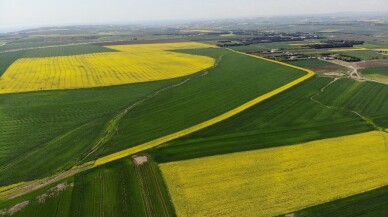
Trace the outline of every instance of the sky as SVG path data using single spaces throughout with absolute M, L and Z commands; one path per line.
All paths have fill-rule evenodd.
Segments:
M 285 15 L 316 14 L 339 12 L 355 12 L 388 11 L 388 0 L 0 0 L 0 29 L 11 29 L 15 28 L 81 24 L 99 24 L 134 23 L 148 21 L 184 20 L 197 19 L 213 19 L 247 17 L 253 17 Z

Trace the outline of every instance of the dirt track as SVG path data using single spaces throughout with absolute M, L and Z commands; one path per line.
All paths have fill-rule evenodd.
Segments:
M 375 80 L 363 77 L 358 71 L 360 68 L 357 63 L 352 63 L 344 61 L 338 60 L 330 60 L 327 62 L 331 62 L 331 63 L 343 66 L 349 69 L 349 78 L 360 81 L 368 81 L 377 83 L 386 84 L 385 82 Z
M 163 216 L 167 217 L 171 216 L 168 210 L 166 201 L 164 199 L 161 189 L 159 181 L 157 179 L 155 169 L 149 161 L 150 156 L 146 155 L 140 155 L 132 157 L 135 167 L 136 174 L 140 184 L 143 200 L 145 202 L 146 214 L 151 217 L 156 216 L 162 214 L 157 212 L 155 205 L 156 201 L 163 209 Z M 155 196 L 150 189 L 157 189 Z M 147 170 L 149 170 L 152 172 L 147 173 Z M 157 200 L 155 201 L 155 197 Z M 150 176 L 152 177 L 145 177 Z

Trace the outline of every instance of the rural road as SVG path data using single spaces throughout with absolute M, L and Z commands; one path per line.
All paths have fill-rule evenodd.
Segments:
M 343 66 L 351 70 L 349 72 L 349 77 L 356 80 L 363 81 L 368 81 L 377 83 L 386 84 L 386 83 L 379 81 L 363 77 L 362 77 L 361 73 L 358 72 L 359 68 L 353 64 L 349 62 L 338 60 L 327 60 L 328 62 L 339 65 Z

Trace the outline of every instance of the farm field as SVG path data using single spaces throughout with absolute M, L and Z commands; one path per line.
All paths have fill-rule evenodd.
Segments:
M 70 210 L 71 216 L 145 216 L 145 208 L 142 198 L 141 200 L 142 195 L 139 181 L 136 177 L 135 167 L 131 159 L 127 158 L 116 162 L 99 167 L 83 173 L 79 174 L 74 177 L 74 187 L 71 201 L 72 205 Z
M 8 208 L 1 210 L 8 213 L 4 216 L 7 216 L 25 217 L 34 216 L 48 217 L 52 216 L 65 217 L 70 216 L 71 201 L 71 197 L 73 190 L 73 179 L 71 178 L 67 180 L 60 183 L 49 188 L 43 189 L 21 198 L 18 198 L 13 201 L 8 202 L 8 204 L 15 204 Z
M 169 195 L 166 188 L 164 181 L 158 166 L 149 156 L 142 155 L 132 157 L 135 166 L 136 176 L 139 181 L 140 188 L 142 189 L 142 193 L 143 199 L 145 206 L 145 212 L 147 216 L 156 216 L 154 217 L 163 216 L 167 217 L 170 216 L 176 216 L 174 208 Z
M 35 179 L 68 169 L 77 164 L 96 159 L 98 157 L 138 145 L 197 124 L 223 113 L 275 88 L 294 80 L 305 74 L 305 72 L 272 63 L 222 49 L 205 49 L 193 51 L 186 50 L 194 54 L 209 55 L 216 59 L 222 57 L 217 66 L 199 75 L 195 74 L 188 77 L 152 82 L 146 84 L 142 83 L 103 88 L 61 91 L 48 91 L 32 93 L 14 94 L 7 94 L 0 96 L 3 102 L 1 112 L 3 121 L 1 143 L 1 160 L 0 175 L 6 179 L 0 180 L 1 186 L 18 182 Z M 239 93 L 234 91 L 240 84 L 232 81 L 237 78 L 246 83 Z M 236 64 L 245 63 L 251 64 L 255 67 L 242 70 Z M 44 157 L 48 152 L 57 154 L 50 157 Z M 219 89 L 227 83 L 229 89 Z M 204 110 L 203 103 L 210 107 Z M 39 175 L 34 171 L 39 168 Z M 156 118 L 163 121 L 155 122 Z M 269 79 L 274 82 L 268 84 Z M 208 94 L 210 89 L 212 94 Z M 186 100 L 192 98 L 196 100 Z M 29 114 L 34 114 L 32 118 Z M 59 120 L 62 124 L 58 125 Z
M 347 70 L 345 67 L 335 64 L 325 61 L 317 59 L 309 59 L 305 60 L 301 60 L 291 61 L 287 61 L 287 63 L 301 67 L 307 68 L 314 71 L 318 73 L 324 73 L 329 72 L 327 73 L 343 72 Z
M 213 66 L 214 61 L 211 57 L 195 56 L 187 54 L 166 51 L 171 49 L 198 48 L 208 47 L 209 45 L 191 42 L 185 43 L 176 43 L 115 46 L 109 48 L 119 50 L 122 52 L 114 52 L 65 56 L 38 58 L 24 58 L 16 60 L 5 72 L 1 77 L 0 82 L 0 93 L 28 92 L 29 91 L 84 88 L 97 87 L 158 80 L 175 78 L 191 74 Z
M 58 184 L 57 183 L 45 188 L 11 200 L 4 204 L 0 204 L 0 211 L 9 213 L 9 208 L 27 202 L 27 205 L 15 210 L 13 216 L 31 216 L 31 214 L 38 216 L 99 216 L 175 216 L 174 209 L 168 196 L 164 183 L 157 165 L 150 160 L 138 165 L 133 158 L 126 158 L 93 169 L 76 175 Z
M 0 205 L 0 216 L 30 216 L 27 214 L 32 213 L 39 216 L 50 216 L 54 212 L 56 212 L 57 216 L 68 216 L 68 211 L 70 207 L 71 196 L 73 188 L 74 181 L 73 177 L 69 177 L 69 178 L 61 180 L 60 182 L 53 183 L 38 189 L 28 194 L 11 198 L 7 200 L 1 200 Z M 15 214 L 9 215 L 11 211 Z M 56 210 L 62 208 L 65 210 Z M 42 208 L 43 210 L 39 210 Z
M 367 75 L 363 77 L 376 81 L 383 83 L 388 84 L 388 76 L 379 74 L 367 74 Z
M 388 58 L 387 56 L 380 54 L 375 51 L 369 50 L 363 50 L 361 51 L 357 51 L 341 52 L 341 54 L 342 54 L 354 57 L 360 58 L 362 60 L 381 59 L 385 59 Z
M 388 74 L 388 66 L 384 67 L 379 67 L 364 69 L 361 71 L 363 74 Z
M 272 216 L 295 211 L 305 207 L 330 201 L 381 187 L 388 184 L 388 169 L 384 166 L 388 163 L 386 142 L 387 134 L 380 132 L 371 132 L 336 138 L 315 141 L 298 145 L 282 147 L 201 158 L 184 161 L 172 162 L 160 165 L 177 212 L 178 216 L 208 216 L 213 215 L 244 216 Z
M 361 51 L 368 50 L 367 48 L 361 47 L 356 47 L 354 48 L 348 48 L 334 49 L 330 49 L 329 52 L 342 52 L 357 51 Z
M 54 172 L 70 168 L 80 161 L 97 145 L 106 143 L 105 139 L 110 138 L 115 132 L 114 130 L 124 110 L 136 102 L 148 97 L 157 91 L 183 81 L 174 79 L 147 83 L 147 86 L 141 83 L 111 87 L 105 87 L 93 89 L 85 89 L 61 91 L 45 91 L 29 93 L 9 94 L 0 95 L 0 152 L 0 186 L 25 180 L 30 180 L 49 175 Z M 38 168 L 40 173 L 35 173 Z
M 92 45 L 70 45 L 68 46 L 44 48 L 27 50 L 23 50 L 11 52 L 0 53 L 0 76 L 7 70 L 9 66 L 13 64 L 17 59 L 24 58 L 39 58 L 43 57 L 62 56 L 75 55 L 95 53 L 106 52 L 115 52 L 115 50 L 110 49 L 103 47 Z
M 372 60 L 370 61 L 365 61 L 359 62 L 356 64 L 357 68 L 362 69 L 376 68 L 380 68 L 388 66 L 388 61 L 386 60 Z
M 381 45 L 371 43 L 367 42 L 369 43 L 365 43 L 361 45 L 354 45 L 355 48 L 360 48 L 375 49 L 380 49 L 381 47 Z
M 367 78 L 376 80 L 386 82 L 388 83 L 388 65 L 387 67 L 383 67 L 369 68 L 361 70 L 362 75 Z
M 384 129 L 388 127 L 388 101 L 386 100 L 388 96 L 388 87 L 387 85 L 370 82 L 360 82 L 348 79 L 340 79 L 325 89 L 324 93 L 316 97 L 315 99 L 334 108 L 343 109 L 346 111 L 351 111 L 353 114 L 357 113 L 365 118 L 364 120 L 369 123 L 369 125 L 377 129 Z M 340 95 L 336 94 L 340 91 Z
M 311 4 L 307 2 L 279 4 L 269 1 L 261 5 L 248 0 L 219 2 L 213 1 L 148 2 L 140 1 L 78 1 L 72 0 L 53 2 L 19 0 L 0 1 L 0 217 L 231 217 L 388 217 L 388 6 L 384 0 L 363 3 L 346 0 Z
M 0 52 L 4 52 L 9 51 L 21 49 L 30 49 L 37 48 L 45 46 L 45 47 L 50 46 L 59 46 L 64 45 L 67 43 L 59 42 L 47 42 L 40 41 L 42 42 L 30 42 L 14 43 L 10 43 L 0 46 Z
M 149 151 L 154 155 L 157 162 L 166 162 L 189 159 L 206 156 L 257 149 L 261 149 L 285 145 L 296 144 L 315 140 L 359 133 L 375 129 L 374 125 L 364 120 L 349 110 L 354 110 L 373 122 L 381 128 L 387 127 L 388 103 L 384 98 L 388 97 L 388 86 L 369 82 L 359 82 L 346 79 L 340 79 L 333 82 L 333 78 L 323 77 L 314 77 L 285 92 L 271 98 L 231 118 L 202 130 L 159 146 Z M 343 90 L 350 90 L 348 94 Z M 344 95 L 337 95 L 342 91 Z
M 364 216 L 369 217 L 384 216 L 388 211 L 388 186 L 380 188 L 370 191 L 352 196 L 341 199 L 336 200 L 322 204 L 310 207 L 294 212 L 296 216 L 305 217 L 315 216 L 320 217 L 330 216 L 334 217 L 351 216 Z
M 306 60 L 288 61 L 287 63 L 298 66 L 308 68 L 306 67 L 323 66 L 330 66 L 335 64 L 332 64 L 332 63 L 316 59 L 306 59 Z
M 238 53 L 224 49 L 201 49 L 197 50 L 185 51 L 193 54 L 210 56 L 218 60 L 217 66 L 204 73 L 203 76 L 199 76 L 187 81 L 185 84 L 172 88 L 157 96 L 152 100 L 147 101 L 133 109 L 130 115 L 125 116 L 120 125 L 120 133 L 109 143 L 96 152 L 96 156 L 102 156 L 126 149 L 188 128 L 201 123 L 218 116 L 235 108 L 245 103 L 299 78 L 307 74 L 304 71 L 292 68 Z M 243 86 L 239 85 L 244 82 Z
M 259 50 L 278 49 L 287 49 L 291 50 L 296 49 L 300 49 L 302 48 L 301 45 L 296 46 L 294 45 L 290 45 L 290 43 L 288 42 L 275 42 L 273 43 L 264 43 L 248 45 L 240 46 L 233 47 L 234 50 L 242 52 L 254 51 Z

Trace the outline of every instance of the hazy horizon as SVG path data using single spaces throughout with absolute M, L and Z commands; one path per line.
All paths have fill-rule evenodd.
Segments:
M 235 1 L 227 0 L 187 1 L 171 0 L 157 1 L 145 0 L 140 2 L 131 0 L 114 0 L 110 1 L 100 0 L 85 0 L 81 1 L 69 0 L 65 1 L 61 0 L 37 0 L 33 1 L 21 0 L 0 0 L 0 32 L 4 32 L 15 31 L 30 28 L 48 26 L 78 25 L 117 24 L 123 24 L 140 23 L 156 21 L 173 21 L 188 20 L 211 19 L 223 19 L 249 17 L 284 16 L 340 13 L 359 12 L 388 12 L 388 1 L 384 0 L 331 0 L 316 2 L 307 2 L 304 0 L 277 0 L 276 2 L 267 0 L 245 0 Z

